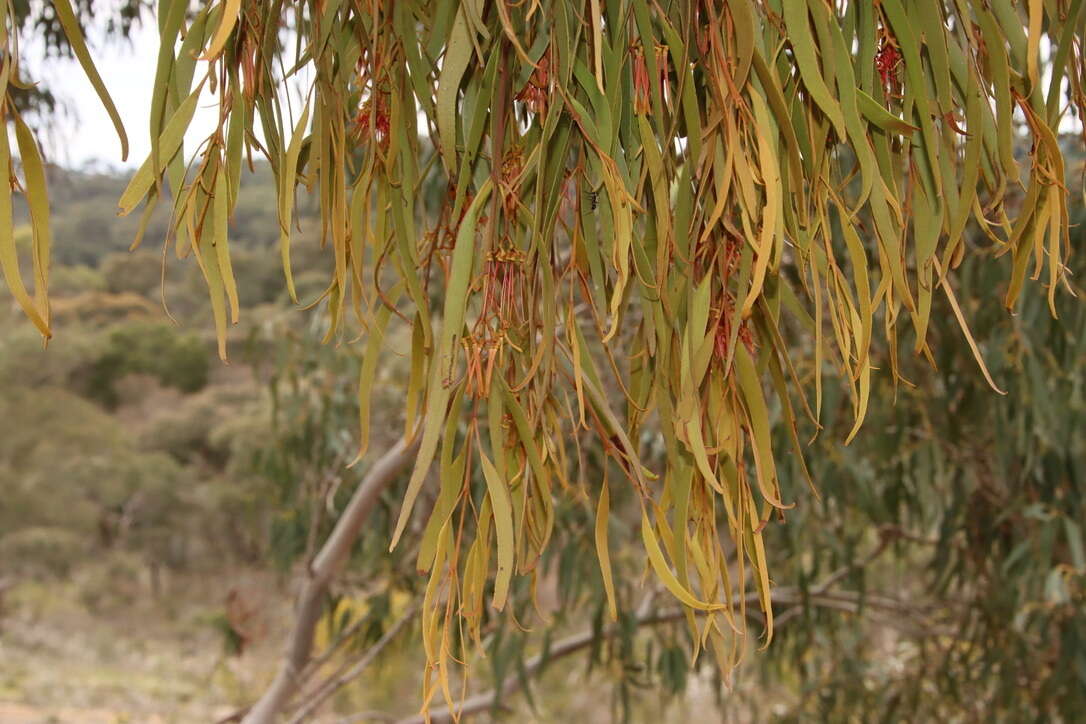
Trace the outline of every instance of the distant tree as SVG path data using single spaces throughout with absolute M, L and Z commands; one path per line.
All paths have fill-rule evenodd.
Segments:
M 132 253 L 116 253 L 108 255 L 101 261 L 100 270 L 106 282 L 107 290 L 113 294 L 132 293 L 154 298 L 161 282 L 162 263 L 161 256 L 149 251 L 140 251 Z
M 94 361 L 86 373 L 86 389 L 90 396 L 112 406 L 118 402 L 116 382 L 127 374 L 146 374 L 154 376 L 163 386 L 172 387 L 187 393 L 197 392 L 207 384 L 209 370 L 208 352 L 199 337 L 191 333 L 182 333 L 168 323 L 136 321 L 115 327 L 109 334 L 109 341 L 99 358 Z

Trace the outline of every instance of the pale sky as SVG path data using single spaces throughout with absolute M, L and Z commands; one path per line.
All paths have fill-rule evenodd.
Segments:
M 153 17 L 147 16 L 142 27 L 134 28 L 130 41 L 114 40 L 104 43 L 100 32 L 91 31 L 91 53 L 125 125 L 129 140 L 129 158 L 122 165 L 120 143 L 112 124 L 88 79 L 78 63 L 53 59 L 43 65 L 41 45 L 35 38 L 23 37 L 24 56 L 30 66 L 25 73 L 46 83 L 70 113 L 59 113 L 56 131 L 42 139 L 49 160 L 66 166 L 79 167 L 90 162 L 133 168 L 141 164 L 150 152 L 148 120 L 157 59 L 158 35 Z M 214 128 L 216 113 L 213 106 L 215 98 L 206 92 L 190 129 L 190 137 L 203 138 Z

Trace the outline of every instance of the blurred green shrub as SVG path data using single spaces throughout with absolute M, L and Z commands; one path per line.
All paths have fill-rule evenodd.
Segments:
M 86 541 L 80 534 L 66 527 L 52 526 L 35 526 L 15 530 L 0 538 L 0 560 L 5 561 L 4 567 L 7 572 L 20 576 L 37 576 L 43 574 L 60 577 L 68 575 L 73 565 L 81 558 L 86 547 Z
M 161 254 L 141 249 L 133 252 L 123 252 L 110 254 L 101 261 L 100 270 L 105 282 L 107 290 L 115 294 L 128 292 L 143 295 L 149 298 L 156 298 L 161 284 L 163 260 Z
M 75 265 L 71 266 L 59 266 L 50 271 L 50 293 L 55 297 L 70 296 L 87 292 L 101 292 L 106 290 L 107 282 L 100 270 L 84 265 Z
M 118 380 L 128 374 L 139 373 L 154 375 L 163 386 L 172 387 L 186 393 L 197 392 L 207 384 L 210 368 L 208 346 L 195 334 L 182 332 L 173 326 L 162 322 L 137 321 L 117 326 L 111 333 L 104 352 L 93 364 L 88 372 L 85 390 L 89 396 L 109 406 L 117 405 L 118 397 L 115 386 Z

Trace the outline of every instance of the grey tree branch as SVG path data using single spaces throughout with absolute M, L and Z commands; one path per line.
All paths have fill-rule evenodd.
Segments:
M 340 670 L 327 681 L 323 683 L 311 694 L 307 696 L 305 702 L 290 720 L 290 724 L 302 724 L 310 718 L 329 697 L 356 677 L 375 660 L 380 653 L 417 614 L 419 603 L 415 602 L 408 609 L 354 664 Z
M 420 714 L 401 719 L 396 724 L 446 724 L 454 721 L 454 711 L 457 718 L 475 714 L 490 708 L 502 693 L 514 692 L 520 685 L 521 677 L 514 674 L 506 678 L 498 688 L 465 699 L 460 707 L 454 710 L 446 707 L 430 710 L 428 719 Z M 545 666 L 555 660 L 572 654 L 591 645 L 595 639 L 596 632 L 589 630 L 560 640 L 551 646 L 549 651 L 536 655 L 524 663 L 524 678 L 534 675 Z M 664 623 L 680 619 L 686 616 L 686 609 L 676 609 L 667 612 L 645 613 L 638 616 L 637 627 Z M 611 628 L 602 632 L 603 637 L 609 637 L 617 633 L 618 628 Z M 751 594 L 748 598 L 756 601 L 756 594 Z
M 297 690 L 301 680 L 300 675 L 310 658 L 314 631 L 322 612 L 322 600 L 329 584 L 340 570 L 365 521 L 374 507 L 380 495 L 412 460 L 420 437 L 415 435 L 411 441 L 400 440 L 376 461 L 357 488 L 328 538 L 308 568 L 306 579 L 298 601 L 294 622 L 286 650 L 275 678 L 257 702 L 251 707 L 242 720 L 243 724 L 271 724 Z
M 555 660 L 572 654 L 591 645 L 597 634 L 592 631 L 584 631 L 561 640 L 554 644 L 547 653 L 534 656 L 525 663 L 523 676 L 511 675 L 504 680 L 500 686 L 465 699 L 460 706 L 453 709 L 446 707 L 429 710 L 428 718 L 419 714 L 400 719 L 396 724 L 448 724 L 463 717 L 479 713 L 489 709 L 500 696 L 517 690 L 523 680 L 535 674 Z M 807 599 L 809 604 L 857 613 L 859 593 L 845 592 L 810 594 Z M 876 597 L 866 600 L 869 608 L 889 611 L 899 618 L 890 618 L 885 622 L 889 625 L 907 625 L 907 618 L 901 615 L 908 610 L 900 601 L 887 597 Z M 643 613 L 637 617 L 636 627 L 649 626 L 676 621 L 686 616 L 686 609 L 681 608 L 653 613 Z M 797 603 L 803 599 L 801 592 L 790 589 L 783 589 L 773 593 L 773 600 L 775 604 Z M 618 634 L 619 628 L 613 627 L 602 632 L 602 636 L 608 637 Z M 747 594 L 748 603 L 757 602 L 757 593 Z M 695 615 L 705 614 L 699 611 Z

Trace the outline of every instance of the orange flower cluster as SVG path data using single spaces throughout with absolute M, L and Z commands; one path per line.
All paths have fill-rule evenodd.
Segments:
M 354 120 L 353 134 L 357 142 L 361 143 L 371 139 L 383 147 L 387 147 L 390 131 L 389 92 L 378 91 L 362 104 Z
M 882 83 L 888 94 L 894 94 L 899 81 L 898 70 L 902 62 L 902 56 L 893 39 L 885 36 L 875 56 L 875 64 Z
M 516 210 L 520 200 L 516 192 L 524 165 L 522 152 L 518 147 L 512 147 L 504 155 L 501 167 L 500 188 L 506 218 L 511 219 L 515 218 Z
M 524 103 L 530 112 L 543 116 L 546 114 L 548 99 L 551 91 L 549 49 L 539 60 L 523 89 L 514 96 L 514 100 Z
M 505 244 L 488 255 L 483 281 L 483 301 L 482 308 L 470 335 L 462 341 L 467 357 L 467 390 L 472 397 L 477 398 L 488 396 L 495 367 L 505 344 L 509 342 L 507 332 L 524 317 L 523 300 L 525 255 L 510 244 Z
M 651 81 L 643 50 L 639 45 L 631 48 L 634 110 L 636 114 L 641 115 L 649 114 L 650 109 Z M 657 73 L 656 82 L 664 104 L 669 104 L 671 100 L 671 92 L 670 77 L 667 46 L 658 43 L 654 49 L 655 62 Z
M 732 319 L 734 312 L 734 297 L 728 289 L 728 283 L 739 262 L 742 241 L 730 236 L 725 243 L 723 251 L 718 260 L 721 268 L 722 291 L 714 344 L 714 353 L 718 361 L 723 364 L 729 357 L 732 334 Z M 757 346 L 748 319 L 742 319 L 736 336 L 753 356 Z

